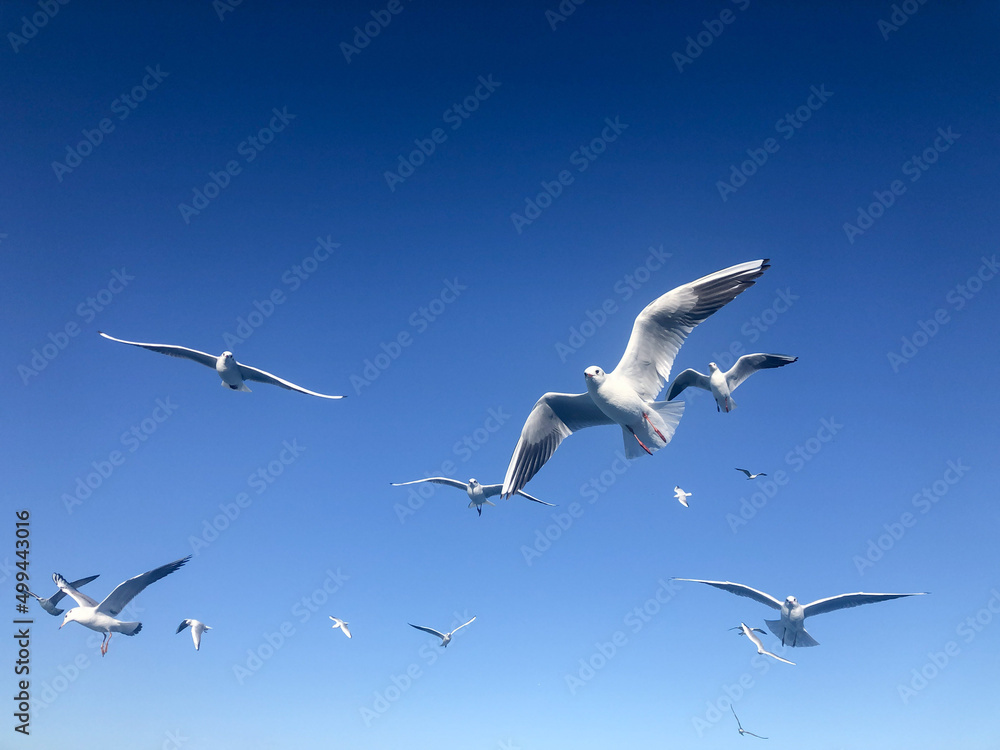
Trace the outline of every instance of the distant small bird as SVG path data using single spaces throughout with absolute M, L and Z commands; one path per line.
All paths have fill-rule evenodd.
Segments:
M 329 615 L 329 617 L 333 622 L 332 628 L 339 628 L 348 638 L 352 638 L 351 632 L 347 627 L 349 623 L 335 617 Z
M 170 356 L 186 358 L 215 369 L 221 378 L 223 386 L 235 390 L 249 392 L 250 390 L 244 381 L 249 380 L 275 385 L 287 389 L 327 399 L 339 399 L 344 397 L 323 394 L 306 389 L 262 370 L 243 364 L 237 363 L 232 353 L 228 351 L 216 356 L 182 346 L 134 342 L 118 339 L 100 331 L 100 336 L 113 341 L 139 347 Z
M 735 713 L 735 711 L 731 703 L 731 709 L 737 721 L 738 725 L 738 730 L 741 736 L 746 735 L 750 735 L 762 739 L 768 739 L 767 737 L 763 737 L 743 729 L 738 717 Z
M 756 479 L 758 477 L 763 476 L 767 476 L 767 474 L 762 472 L 760 473 L 753 474 L 749 471 L 745 469 L 737 468 L 735 470 L 742 472 L 746 475 L 748 480 Z
M 804 628 L 804 621 L 806 617 L 843 609 L 905 597 L 925 594 L 928 592 L 889 594 L 849 593 L 821 599 L 802 606 L 794 596 L 789 596 L 782 602 L 768 594 L 745 585 L 737 583 L 696 579 L 676 578 L 676 580 L 704 583 L 731 593 L 752 599 L 780 611 L 780 620 L 765 620 L 765 623 L 774 635 L 781 638 L 782 644 L 794 647 L 809 647 L 819 645 Z
M 689 507 L 687 500 L 687 497 L 693 496 L 691 492 L 686 492 L 678 486 L 675 485 L 674 491 L 676 499 L 685 507 Z
M 475 478 L 471 478 L 467 483 L 444 477 L 430 477 L 402 483 L 391 483 L 392 486 L 404 486 L 418 483 L 429 482 L 453 487 L 465 490 L 470 499 L 469 508 L 476 507 L 478 513 L 481 517 L 483 504 L 494 506 L 496 505 L 487 499 L 501 494 L 502 484 L 480 484 Z M 520 494 L 530 500 L 551 507 L 556 507 L 552 504 L 542 501 L 519 489 L 515 494 Z
M 760 370 L 781 367 L 797 361 L 797 357 L 775 354 L 754 353 L 740 357 L 729 371 L 723 373 L 714 361 L 709 363 L 709 375 L 707 376 L 693 369 L 686 369 L 676 377 L 667 392 L 667 401 L 671 401 L 688 387 L 697 387 L 711 392 L 717 404 L 717 410 L 729 412 L 737 407 L 730 394 L 751 375 Z
M 193 619 L 184 619 L 176 629 L 175 634 L 179 633 L 187 627 L 191 627 L 193 641 L 196 651 L 200 649 L 201 636 L 203 632 L 212 628 L 197 620 Z
M 88 596 L 77 591 L 58 573 L 53 573 L 53 579 L 59 589 L 76 601 L 79 606 L 69 609 L 66 613 L 60 629 L 70 622 L 75 621 L 92 630 L 105 633 L 101 646 L 102 656 L 106 654 L 113 631 L 132 636 L 140 632 L 142 626 L 140 622 L 125 622 L 115 619 L 131 600 L 150 584 L 159 580 L 180 568 L 191 558 L 188 556 L 134 577 L 118 585 L 100 604 Z
M 447 647 L 452 638 L 453 634 L 474 621 L 476 618 L 475 616 L 464 624 L 457 627 L 449 633 L 442 633 L 432 628 L 410 624 L 410 626 L 433 635 L 442 638 L 442 643 L 438 645 L 441 647 Z
M 58 609 L 56 605 L 66 596 L 65 592 L 57 589 L 56 593 L 47 598 L 40 597 L 29 590 L 28 594 L 37 599 L 41 607 L 51 615 L 56 616 L 63 614 L 64 610 Z M 96 579 L 100 575 L 94 575 L 69 583 L 70 587 L 76 589 Z
M 780 661 L 792 665 L 796 664 L 767 650 L 763 647 L 761 639 L 755 635 L 755 632 L 764 633 L 765 631 L 759 628 L 749 628 L 746 624 L 741 622 L 740 626 L 729 629 L 733 630 L 740 629 L 740 635 L 745 635 L 756 647 L 758 654 L 769 656 Z

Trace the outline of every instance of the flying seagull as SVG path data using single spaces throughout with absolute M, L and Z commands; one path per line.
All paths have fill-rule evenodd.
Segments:
M 338 618 L 331 616 L 328 617 L 335 623 L 331 627 L 335 629 L 338 628 L 349 638 L 352 638 L 351 632 L 348 628 L 348 623 Z
M 92 630 L 105 633 L 101 648 L 102 656 L 106 654 L 112 633 L 119 632 L 131 636 L 138 633 L 142 626 L 140 622 L 125 622 L 115 619 L 134 597 L 150 584 L 168 575 L 183 566 L 192 556 L 188 556 L 134 577 L 120 584 L 99 604 L 92 598 L 75 590 L 59 573 L 53 573 L 53 580 L 62 592 L 74 599 L 78 606 L 70 609 L 66 612 L 60 629 L 72 620 Z
M 608 373 L 594 365 L 583 371 L 587 392 L 578 394 L 547 392 L 536 402 L 523 427 L 505 475 L 502 493 L 506 498 L 522 489 L 552 455 L 563 439 L 578 430 L 597 425 L 621 425 L 627 458 L 636 458 L 644 453 L 651 454 L 669 443 L 683 412 L 683 404 L 654 401 L 668 380 L 673 362 L 681 345 L 696 326 L 752 285 L 769 266 L 766 259 L 743 263 L 721 270 L 671 290 L 650 303 L 636 318 L 625 352 L 615 369 Z
M 849 593 L 817 600 L 803 607 L 794 596 L 789 596 L 782 602 L 768 594 L 739 583 L 725 582 L 696 579 L 677 578 L 676 580 L 698 582 L 710 585 L 728 592 L 753 599 L 772 608 L 780 610 L 780 620 L 764 620 L 772 633 L 781 639 L 783 645 L 789 645 L 793 647 L 807 647 L 819 645 L 804 628 L 804 622 L 807 617 L 847 608 L 909 596 L 923 595 L 928 592 L 891 594 Z
M 686 492 L 678 486 L 675 486 L 674 491 L 676 499 L 685 507 L 689 507 L 687 500 L 687 497 L 691 497 L 692 493 Z
M 741 736 L 750 735 L 762 739 L 769 739 L 761 736 L 748 731 L 743 729 L 741 724 L 731 703 L 731 709 L 737 721 L 738 725 L 738 730 Z
M 215 369 L 221 378 L 223 386 L 235 390 L 249 392 L 250 390 L 245 381 L 255 381 L 274 385 L 287 389 L 327 399 L 339 399 L 344 397 L 323 394 L 309 390 L 257 368 L 237 362 L 231 352 L 226 351 L 216 356 L 182 346 L 174 345 L 143 343 L 117 339 L 99 330 L 100 336 L 113 341 L 139 347 L 170 356 L 186 358 Z
M 671 401 L 688 387 L 697 387 L 711 392 L 717 404 L 717 410 L 729 412 L 737 406 L 730 394 L 751 375 L 760 370 L 781 367 L 797 361 L 797 357 L 775 354 L 754 353 L 740 357 L 729 371 L 723 373 L 713 361 L 709 363 L 709 376 L 692 369 L 686 369 L 678 375 L 670 386 L 667 393 L 667 401 Z
M 430 477 L 403 483 L 391 483 L 392 486 L 403 486 L 425 482 L 430 482 L 449 486 L 465 490 L 470 498 L 469 508 L 476 507 L 477 511 L 481 517 L 483 504 L 496 507 L 488 498 L 500 495 L 502 484 L 492 484 L 484 485 L 479 483 L 475 478 L 471 478 L 467 483 L 458 480 L 442 477 Z M 537 503 L 551 507 L 556 507 L 552 504 L 542 501 L 518 489 L 517 493 Z
M 447 647 L 452 638 L 453 634 L 462 628 L 471 623 L 477 618 L 475 616 L 464 624 L 457 627 L 449 633 L 442 633 L 432 628 L 410 624 L 410 626 L 433 635 L 442 638 L 442 643 L 438 646 L 443 647 Z
M 201 637 L 203 632 L 212 628 L 197 620 L 193 619 L 184 619 L 176 629 L 175 634 L 179 633 L 187 627 L 191 628 L 194 645 L 196 650 L 200 650 Z
M 741 630 L 740 635 L 745 635 L 756 647 L 758 654 L 769 656 L 777 660 L 791 665 L 795 665 L 795 663 L 766 650 L 758 636 L 754 632 L 764 633 L 765 631 L 759 628 L 749 628 L 746 624 L 741 622 L 740 626 L 732 628 L 733 630 L 737 629 Z
M 745 469 L 737 468 L 735 470 L 739 471 L 745 474 L 748 480 L 751 480 L 761 476 L 767 476 L 767 474 L 762 472 L 760 473 L 753 474 L 749 471 Z
M 57 608 L 58 604 L 66 594 L 62 590 L 58 590 L 55 594 L 47 598 L 40 597 L 29 590 L 27 593 L 31 596 L 37 599 L 42 608 L 51 615 L 56 616 L 63 614 L 64 610 Z M 69 584 L 73 588 L 78 588 L 96 579 L 100 575 L 95 575 L 80 579 Z

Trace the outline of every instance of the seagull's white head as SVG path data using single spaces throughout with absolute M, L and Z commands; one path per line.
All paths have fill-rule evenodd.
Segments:
M 784 602 L 790 607 L 794 607 L 798 605 L 797 597 L 789 595 Z
M 233 353 L 229 351 L 224 351 L 221 355 L 223 359 L 228 361 L 229 360 L 233 359 Z
M 73 608 L 66 611 L 63 621 L 59 627 L 60 629 L 68 623 L 73 621 L 77 621 L 78 608 Z
M 710 372 L 714 372 L 718 370 L 719 369 L 716 363 L 714 362 L 709 362 L 708 367 L 709 365 Z
M 475 487 L 479 485 L 478 480 L 474 478 L 470 478 L 468 482 L 469 486 L 474 488 Z
M 592 384 L 599 386 L 604 382 L 606 375 L 604 371 L 599 366 L 591 366 L 584 371 L 585 381 L 589 389 Z

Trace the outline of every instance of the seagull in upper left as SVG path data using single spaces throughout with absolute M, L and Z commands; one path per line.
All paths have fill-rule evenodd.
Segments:
M 100 335 L 107 339 L 175 357 L 186 358 L 215 369 L 222 380 L 222 385 L 231 389 L 246 392 L 250 391 L 245 382 L 246 380 L 271 384 L 287 389 L 327 399 L 339 399 L 345 397 L 323 394 L 309 390 L 260 369 L 236 362 L 232 352 L 226 351 L 216 356 L 186 347 L 175 345 L 145 343 L 121 340 L 99 331 Z
M 429 477 L 424 479 L 420 479 L 402 483 L 390 483 L 394 486 L 403 486 L 426 482 L 440 484 L 465 490 L 470 499 L 469 508 L 476 507 L 478 513 L 481 517 L 483 504 L 494 506 L 496 505 L 488 499 L 501 494 L 502 484 L 482 484 L 472 477 L 467 483 L 454 479 L 443 477 Z M 542 501 L 518 489 L 517 493 L 537 503 L 551 507 L 556 507 L 552 504 Z
M 51 615 L 56 616 L 63 614 L 64 610 L 57 608 L 58 604 L 66 594 L 62 590 L 58 590 L 55 594 L 47 598 L 40 597 L 29 590 L 27 593 L 31 596 L 37 599 L 41 607 Z M 100 575 L 96 575 L 80 579 L 69 584 L 72 588 L 78 588 L 96 579 Z

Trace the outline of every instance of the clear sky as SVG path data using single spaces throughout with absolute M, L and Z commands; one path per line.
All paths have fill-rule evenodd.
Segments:
M 747 730 L 769 737 L 770 747 L 984 748 L 997 746 L 1000 609 L 996 321 L 1000 319 L 997 177 L 998 8 L 990 3 L 638 3 L 504 2 L 492 8 L 422 2 L 62 4 L 53 1 L 0 4 L 3 117 L 0 296 L 4 299 L 2 613 L 15 633 L 16 510 L 30 512 L 30 587 L 49 595 L 53 570 L 71 579 L 100 574 L 84 591 L 101 600 L 119 581 L 192 553 L 192 561 L 135 599 L 138 636 L 115 636 L 102 659 L 97 634 L 30 606 L 30 737 L 17 737 L 9 701 L 0 745 L 13 747 L 246 748 L 484 748 L 728 747 L 740 741 L 730 702 Z M 759 257 L 773 264 L 756 285 L 693 331 L 673 372 L 757 350 L 799 356 L 799 362 L 745 382 L 733 414 L 718 413 L 706 393 L 691 393 L 672 444 L 654 456 L 624 463 L 619 429 L 595 428 L 569 437 L 526 489 L 555 509 L 514 498 L 476 515 L 461 492 L 440 486 L 425 498 L 389 484 L 437 474 L 500 483 L 525 417 L 544 391 L 582 392 L 586 366 L 615 367 L 637 313 L 660 294 L 710 272 Z M 762 660 L 730 627 L 775 616 L 763 605 L 672 576 L 736 581 L 803 602 L 852 591 L 932 594 L 823 615 L 807 622 L 820 647 L 784 650 L 769 632 L 763 640 L 798 665 Z M 259 384 L 231 393 L 207 367 L 103 340 L 96 333 L 222 352 L 317 391 L 349 396 L 332 402 Z M 8 636 L 0 650 L 3 695 L 17 695 L 18 644 Z M 448 630 L 475 615 L 446 650 L 407 622 Z M 186 617 L 210 624 L 199 653 L 175 626 Z M 353 640 L 330 628 L 330 614 L 349 621 Z M 693 493 L 687 510 L 672 498 L 675 484 Z M 751 483 L 734 466 L 768 474 Z

